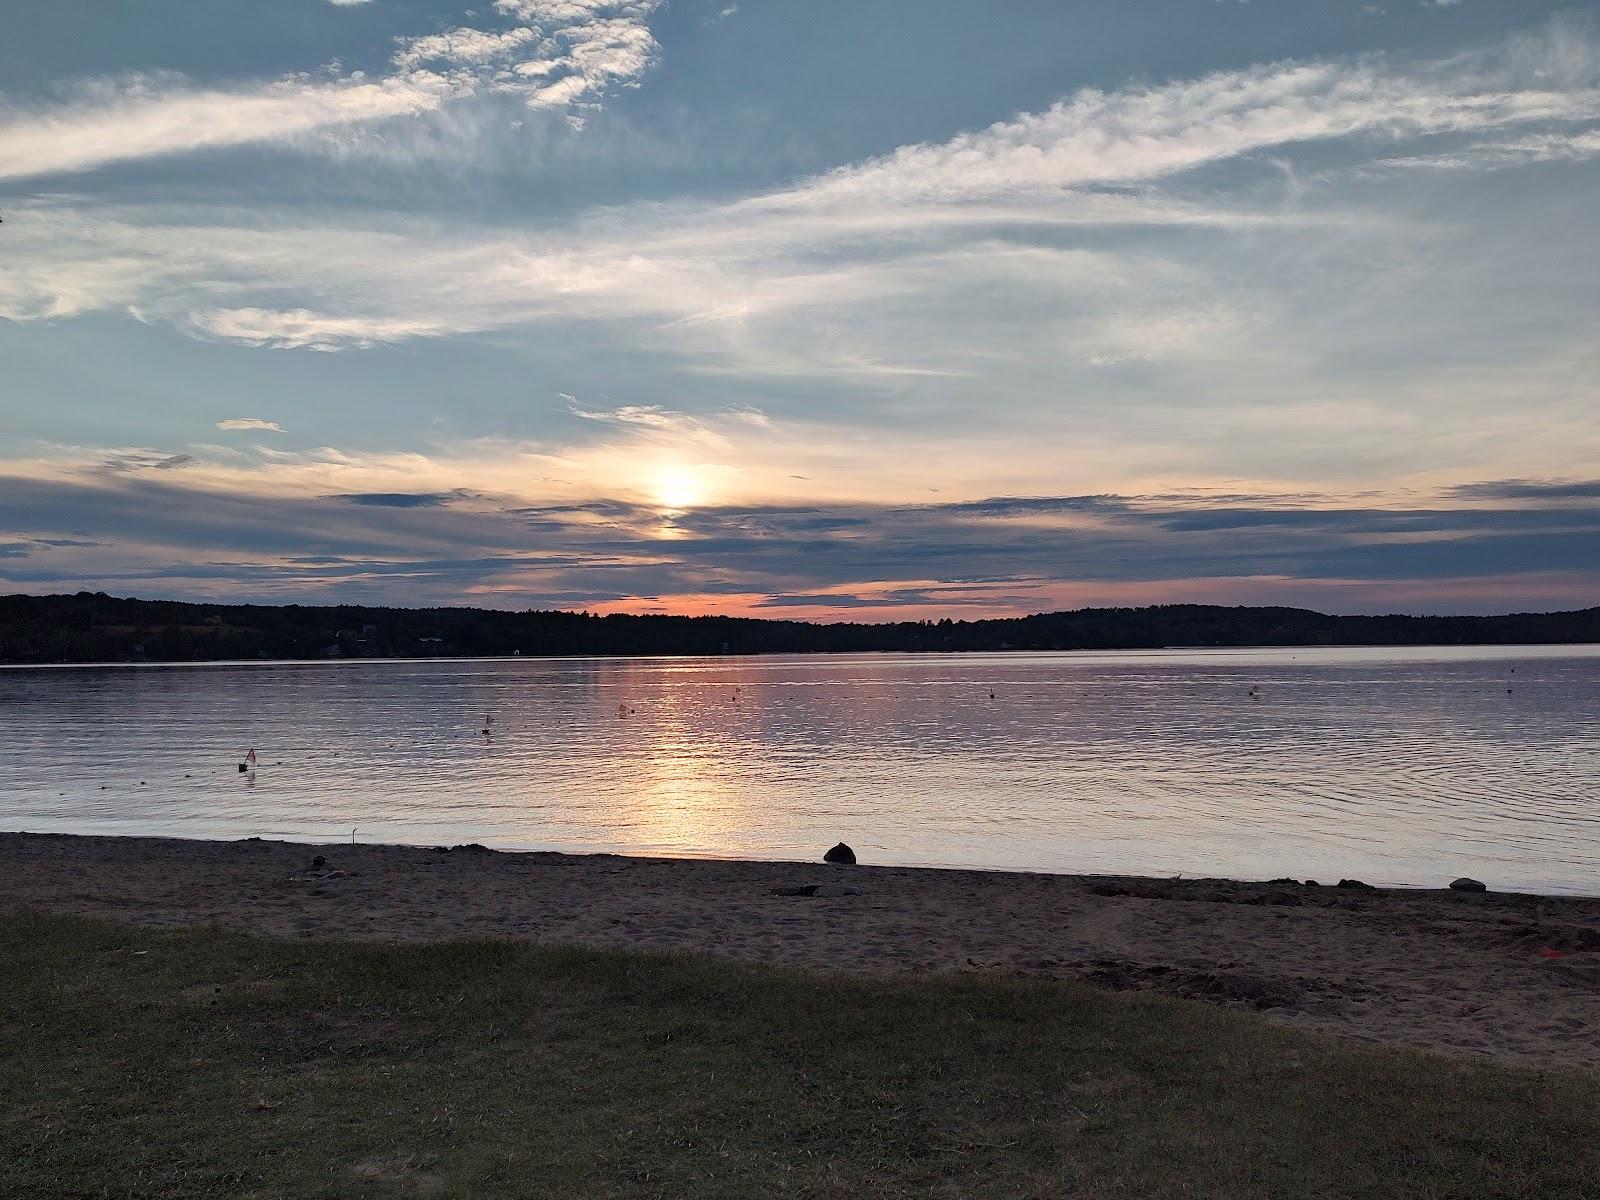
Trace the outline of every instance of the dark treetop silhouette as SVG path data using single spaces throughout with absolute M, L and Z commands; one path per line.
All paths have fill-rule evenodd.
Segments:
M 529 655 L 678 655 L 876 651 L 969 651 L 1156 648 L 1168 646 L 1512 644 L 1600 642 L 1600 607 L 1571 612 L 1493 616 L 1333 616 L 1294 608 L 1191 605 L 1091 609 L 1004 619 L 856 624 L 708 617 L 594 615 L 559 611 L 510 612 L 467 608 L 416 609 L 199 604 L 119 598 L 83 591 L 75 595 L 0 597 L 0 663 L 200 661 L 221 659 Z

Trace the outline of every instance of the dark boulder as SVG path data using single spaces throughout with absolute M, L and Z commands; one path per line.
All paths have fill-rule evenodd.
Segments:
M 857 862 L 854 851 L 847 844 L 840 842 L 825 853 L 824 858 L 825 863 L 851 865 Z
M 1341 879 L 1336 886 L 1343 889 L 1366 890 L 1375 890 L 1372 885 L 1353 879 Z
M 1449 884 L 1449 889 L 1466 892 L 1484 892 L 1488 890 L 1484 883 L 1467 877 L 1460 877 Z

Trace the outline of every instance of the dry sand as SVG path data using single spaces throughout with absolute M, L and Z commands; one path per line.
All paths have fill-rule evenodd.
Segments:
M 1113 988 L 1147 988 L 1260 1011 L 1286 1023 L 1352 1038 L 1552 1066 L 1600 1067 L 1600 900 L 1441 891 L 1366 890 L 1206 880 L 1170 880 L 732 861 L 678 860 L 395 847 L 0 834 L 0 910 L 25 909 L 113 918 L 155 927 L 214 923 L 249 932 L 279 936 L 408 940 L 485 936 L 690 951 L 810 967 L 893 972 L 978 971 L 1082 979 Z M 822 895 L 779 894 L 816 884 Z

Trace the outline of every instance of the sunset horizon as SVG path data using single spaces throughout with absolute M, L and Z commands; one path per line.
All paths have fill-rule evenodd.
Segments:
M 1600 364 L 1594 187 L 1600 166 L 1600 26 L 1572 5 L 1446 3 L 1290 8 L 1170 0 L 1135 20 L 1110 3 L 1033 7 L 984 23 L 948 9 L 886 4 L 865 21 L 826 3 L 801 18 L 774 6 L 662 0 L 497 0 L 474 11 L 438 0 L 297 2 L 292 17 L 229 0 L 196 15 L 162 0 L 139 22 L 76 1 L 29 12 L 0 49 L 0 356 L 0 592 L 100 591 L 177 600 L 438 605 L 913 621 L 1173 602 L 1298 606 L 1336 613 L 1487 613 L 1581 608 L 1600 600 Z

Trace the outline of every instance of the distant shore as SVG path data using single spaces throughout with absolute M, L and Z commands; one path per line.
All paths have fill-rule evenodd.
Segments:
M 1491 659 L 1532 655 L 1555 657 L 1596 654 L 1600 649 L 1600 640 L 1592 642 L 1460 643 L 1358 643 L 1331 645 L 1280 645 L 1260 644 L 1058 649 L 1054 650 L 825 650 L 754 652 L 736 655 L 611 654 L 591 653 L 508 655 L 500 654 L 306 658 L 260 658 L 165 660 L 94 660 L 51 662 L 0 662 L 0 671 L 144 668 L 315 667 L 437 663 L 500 663 L 554 661 L 624 661 L 654 659 L 746 657 L 767 658 L 822 658 L 875 656 L 960 657 L 967 655 L 1076 655 L 1087 656 L 1282 653 L 1296 652 L 1387 651 L 1397 656 L 1438 651 L 1486 651 Z
M 1275 648 L 1341 646 L 1571 645 L 1600 643 L 1600 607 L 1564 612 L 1463 616 L 1341 616 L 1294 608 L 1173 604 L 1134 608 L 1101 608 L 982 619 L 826 623 L 727 616 L 605 615 L 556 610 L 519 612 L 466 608 L 401 609 L 360 606 L 244 605 L 145 600 L 82 592 L 70 596 L 0 595 L 0 662 L 19 664 L 442 657 L 693 656 L 835 652 L 913 652 Z
M 814 968 L 903 973 L 973 971 L 1081 979 L 1112 988 L 1156 990 L 1254 1010 L 1287 1023 L 1355 1039 L 1564 1067 L 1600 1067 L 1600 899 L 1199 880 L 1175 880 L 694 859 L 684 860 L 345 844 L 321 846 L 254 840 L 226 842 L 0 833 L 0 909 L 77 914 L 155 926 L 217 925 L 268 936 L 412 941 L 485 937 L 677 950 Z

